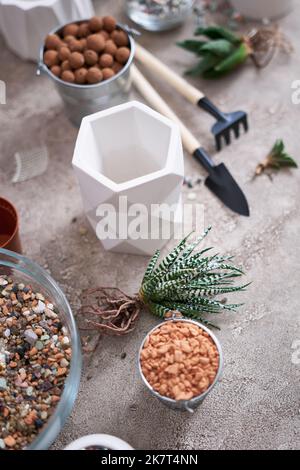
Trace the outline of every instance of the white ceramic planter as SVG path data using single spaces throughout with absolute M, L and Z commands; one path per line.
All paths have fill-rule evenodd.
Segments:
M 94 10 L 91 0 L 0 0 L 0 30 L 9 48 L 21 58 L 27 60 L 39 61 L 39 52 L 41 45 L 49 31 L 53 30 L 56 26 L 77 20 L 88 18 L 94 15 Z
M 64 450 L 82 450 L 86 449 L 90 447 L 98 447 L 111 450 L 134 450 L 131 446 L 124 441 L 116 437 L 110 435 L 104 434 L 96 434 L 92 435 L 88 435 L 78 439 L 67 446 Z
M 269 19 L 278 18 L 288 13 L 292 8 L 293 4 L 293 0 L 231 0 L 233 7 L 244 16 L 251 19 L 262 19 L 267 18 Z
M 125 253 L 151 255 L 168 241 L 163 235 L 154 240 L 151 229 L 159 224 L 172 234 L 176 228 L 176 223 L 180 224 L 182 216 L 181 191 L 184 173 L 183 154 L 180 133 L 177 125 L 142 103 L 133 101 L 86 117 L 82 120 L 73 157 L 73 165 L 78 178 L 85 212 L 88 219 L 105 249 Z M 147 229 L 146 239 L 137 238 L 132 228 L 134 204 L 142 204 L 145 211 L 142 220 L 143 229 Z M 99 227 L 100 216 L 109 218 L 110 237 L 100 235 Z M 152 204 L 164 204 L 175 210 L 169 214 L 154 213 Z M 121 223 L 117 225 L 117 234 L 114 223 L 114 214 Z M 127 207 L 119 205 L 122 198 L 127 200 Z

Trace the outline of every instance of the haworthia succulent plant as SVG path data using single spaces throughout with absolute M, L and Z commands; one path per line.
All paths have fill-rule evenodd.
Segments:
M 185 316 L 208 323 L 205 314 L 219 313 L 225 310 L 234 311 L 242 304 L 226 304 L 216 299 L 217 295 L 244 291 L 248 285 L 233 286 L 234 280 L 243 275 L 243 271 L 231 263 L 233 257 L 216 254 L 209 256 L 205 255 L 211 248 L 204 249 L 197 253 L 193 252 L 207 235 L 211 228 L 209 228 L 192 243 L 188 243 L 189 236 L 183 240 L 158 264 L 159 252 L 155 253 L 148 266 L 139 293 L 140 297 L 152 313 L 162 318 L 172 310 L 178 311 Z
M 218 299 L 218 295 L 240 292 L 245 290 L 248 284 L 233 286 L 235 279 L 243 275 L 243 271 L 232 263 L 233 257 L 217 254 L 209 254 L 211 247 L 196 251 L 198 246 L 210 231 L 210 227 L 190 244 L 189 239 L 191 234 L 186 237 L 165 257 L 159 262 L 160 251 L 157 251 L 151 259 L 146 269 L 139 292 L 131 297 L 117 288 L 107 287 L 101 287 L 87 291 L 87 294 L 96 295 L 96 300 L 87 303 L 81 310 L 83 314 L 96 318 L 96 320 L 87 320 L 88 325 L 110 334 L 123 335 L 133 330 L 137 319 L 144 306 L 157 317 L 164 318 L 179 314 L 185 317 L 197 320 L 210 326 L 215 326 L 206 316 L 226 311 L 233 312 L 243 304 L 229 304 Z

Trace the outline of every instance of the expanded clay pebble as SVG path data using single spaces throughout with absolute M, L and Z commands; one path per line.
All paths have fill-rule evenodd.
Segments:
M 112 55 L 105 53 L 100 56 L 99 63 L 100 67 L 105 68 L 110 68 L 113 64 L 114 60 Z
M 85 51 L 84 54 L 85 63 L 90 66 L 96 65 L 98 61 L 98 54 L 94 51 L 89 49 Z
M 114 70 L 111 68 L 103 68 L 102 70 L 103 80 L 107 80 L 113 77 L 115 74 Z
M 111 54 L 109 55 L 115 56 L 116 53 L 118 48 L 117 47 L 113 40 L 109 39 L 110 40 L 107 40 L 105 44 L 104 53 Z
M 106 31 L 111 32 L 116 28 L 116 25 L 117 23 L 115 18 L 111 16 L 107 16 L 103 17 L 103 26 Z
M 88 23 L 82 23 L 79 25 L 78 32 L 78 37 L 82 38 L 86 38 L 90 33 L 90 31 Z
M 110 35 L 107 31 L 103 30 L 99 32 L 101 33 L 100 34 L 104 39 L 106 42 L 110 37 Z
M 89 84 L 96 84 L 102 81 L 103 77 L 103 72 L 102 74 L 101 70 L 96 67 L 91 67 L 88 71 L 86 77 L 86 79 Z
M 51 66 L 51 71 L 55 76 L 60 77 L 61 73 L 61 67 L 57 65 L 56 65 L 52 67 Z
M 48 35 L 45 41 L 45 45 L 47 49 L 57 49 L 62 45 L 62 41 L 60 37 L 56 34 L 50 34 L 52 35 Z
M 68 60 L 66 60 L 62 62 L 61 66 L 61 70 L 62 72 L 66 71 L 70 71 L 71 69 L 71 67 Z
M 69 42 L 68 46 L 71 52 L 82 52 L 83 48 L 83 45 L 81 41 L 76 39 L 73 39 L 75 40 Z
M 76 69 L 81 68 L 84 64 L 85 60 L 83 54 L 82 54 L 79 52 L 74 52 L 72 53 L 71 53 L 68 60 L 69 60 L 69 63 L 72 69 Z
M 49 50 L 44 53 L 44 63 L 49 67 L 60 64 L 59 63 L 58 52 L 54 50 Z
M 128 60 L 130 56 L 130 52 L 129 48 L 125 47 L 122 47 L 118 49 L 115 55 L 116 60 L 120 63 L 123 64 L 125 64 Z
M 63 61 L 62 62 L 68 59 L 71 53 L 71 52 L 68 46 L 64 45 L 65 46 L 60 47 L 58 51 L 58 54 L 59 60 Z
M 123 65 L 117 62 L 114 62 L 113 67 L 112 65 L 112 69 L 116 75 L 118 73 L 123 69 Z
M 72 41 L 73 43 L 76 39 L 76 37 L 72 35 L 67 35 L 69 36 L 64 37 L 64 41 L 68 46 Z
M 75 78 L 75 82 L 78 84 L 84 84 L 86 83 L 86 79 L 88 71 L 86 68 L 80 68 L 74 72 Z
M 75 24 L 76 23 L 72 23 L 67 25 L 63 27 L 63 35 L 64 37 L 68 36 L 72 36 L 76 37 L 78 35 L 79 29 L 79 25 Z
M 105 46 L 105 40 L 103 36 L 99 34 L 93 34 L 87 37 L 87 45 L 88 49 L 94 50 L 96 52 L 100 52 L 104 50 Z
M 103 27 L 103 21 L 101 17 L 98 17 L 96 16 L 92 18 L 91 19 L 88 24 L 90 32 L 96 32 L 100 31 Z
M 124 31 L 120 30 L 115 30 L 111 35 L 112 40 L 113 40 L 118 47 L 120 47 L 127 46 L 129 43 L 128 36 Z
M 0 450 L 21 450 L 27 448 L 36 438 L 53 414 L 63 392 L 66 379 L 68 375 L 72 353 L 71 347 L 65 343 L 70 341 L 67 330 L 63 325 L 58 312 L 51 302 L 40 294 L 32 290 L 31 286 L 14 282 L 11 277 L 0 275 L 0 281 L 7 281 L 6 285 L 0 292 Z M 44 299 L 44 312 L 35 313 L 39 301 L 39 297 Z M 47 315 L 51 310 L 51 318 Z M 9 335 L 5 334 L 9 330 Z
M 81 45 L 82 51 L 85 51 L 87 48 L 87 40 L 86 38 L 81 38 L 83 39 L 80 39 L 79 43 L 80 41 Z
M 219 355 L 218 348 L 209 334 L 194 323 L 175 321 L 170 321 L 156 329 L 148 337 L 145 342 L 142 350 L 140 359 L 142 371 L 147 381 L 160 395 L 177 400 L 189 400 L 200 395 L 206 391 L 215 380 L 219 367 Z
M 62 80 L 63 80 L 70 83 L 74 83 L 75 81 L 75 77 L 74 73 L 70 70 L 66 70 L 64 71 L 63 71 L 61 76 Z

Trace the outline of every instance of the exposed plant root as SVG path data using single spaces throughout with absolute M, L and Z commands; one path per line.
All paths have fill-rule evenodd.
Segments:
M 108 334 L 113 334 L 119 336 L 127 334 L 133 330 L 140 313 L 143 304 L 138 295 L 130 296 L 126 294 L 118 288 L 106 287 L 101 287 L 94 289 L 90 289 L 83 292 L 83 298 L 91 301 L 80 308 L 80 314 L 90 317 L 85 320 L 87 327 L 80 329 L 87 330 L 92 330 L 96 329 Z
M 250 56 L 254 63 L 257 68 L 264 68 L 270 63 L 277 51 L 283 52 L 290 55 L 293 51 L 293 47 L 289 40 L 286 37 L 283 32 L 279 29 L 278 24 L 274 26 L 266 27 L 252 30 L 248 35 L 248 39 L 253 52 Z

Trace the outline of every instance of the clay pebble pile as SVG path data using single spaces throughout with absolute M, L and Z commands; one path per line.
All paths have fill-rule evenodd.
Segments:
M 170 321 L 153 331 L 145 341 L 140 357 L 142 372 L 151 387 L 161 395 L 176 400 L 189 400 L 204 393 L 215 380 L 219 367 L 219 353 L 216 345 L 208 333 L 193 323 L 177 321 Z
M 115 19 L 111 16 L 102 17 L 93 17 L 89 22 L 73 23 L 64 26 L 60 34 L 51 34 L 47 36 L 45 43 L 44 62 L 54 75 L 66 82 L 73 83 L 80 85 L 96 84 L 109 79 L 121 71 L 128 61 L 130 56 L 129 39 L 128 34 L 119 28 Z
M 72 351 L 67 329 L 62 323 L 59 317 L 59 313 L 55 306 L 40 293 L 33 291 L 31 287 L 22 283 L 18 283 L 8 276 L 0 275 L 0 450 L 18 450 L 26 448 L 37 436 L 53 413 L 61 397 L 69 370 Z

